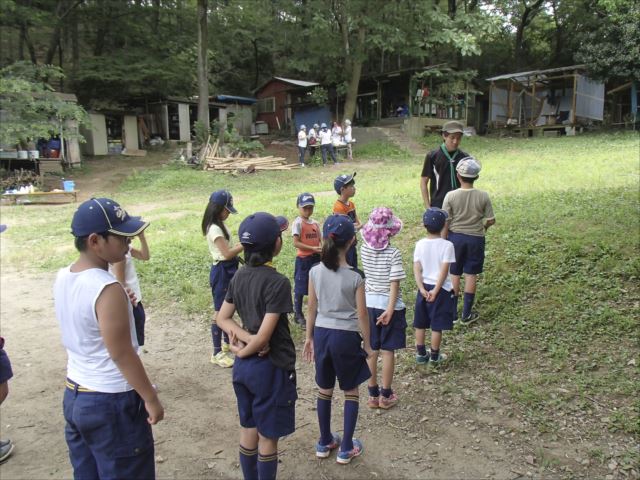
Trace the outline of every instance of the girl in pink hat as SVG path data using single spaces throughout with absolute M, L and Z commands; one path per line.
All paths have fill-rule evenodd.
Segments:
M 361 250 L 361 254 L 365 276 L 365 293 L 370 325 L 370 341 L 373 354 L 368 360 L 371 375 L 368 386 L 369 398 L 367 405 L 371 408 L 389 409 L 398 403 L 398 397 L 391 387 L 395 365 L 395 351 L 406 347 L 406 307 L 401 297 L 399 283 L 406 277 L 403 267 L 401 253 L 398 249 L 390 245 L 390 239 L 402 229 L 402 221 L 394 215 L 390 208 L 381 207 L 373 210 L 361 231 L 361 235 L 364 241 Z M 380 387 L 377 381 L 377 360 L 382 349 L 382 379 Z

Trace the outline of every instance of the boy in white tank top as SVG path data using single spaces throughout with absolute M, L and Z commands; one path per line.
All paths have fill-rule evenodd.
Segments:
M 137 353 L 138 347 L 131 304 L 123 287 L 108 271 L 108 264 L 122 261 L 128 251 L 131 238 L 143 232 L 148 223 L 128 215 L 115 201 L 105 198 L 93 198 L 80 205 L 73 218 L 71 226 L 79 256 L 76 262 L 58 272 L 54 287 L 54 302 L 63 342 L 68 354 L 67 375 L 63 404 L 64 417 L 66 421 L 65 434 L 75 478 L 155 478 L 154 446 L 151 426 L 164 418 L 164 409 Z

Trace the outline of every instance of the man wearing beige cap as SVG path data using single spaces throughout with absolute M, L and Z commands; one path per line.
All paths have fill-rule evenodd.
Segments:
M 461 159 L 469 155 L 459 149 L 464 127 L 460 121 L 450 121 L 444 124 L 442 131 L 443 142 L 440 147 L 427 153 L 423 166 L 420 183 L 421 192 L 425 208 L 433 207 L 442 208 L 444 198 L 447 193 L 460 187 L 456 174 L 456 166 Z

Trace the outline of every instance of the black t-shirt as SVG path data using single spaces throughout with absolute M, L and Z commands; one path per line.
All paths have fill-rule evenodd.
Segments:
M 424 163 L 421 176 L 429 178 L 429 183 L 431 206 L 441 208 L 445 197 L 447 193 L 460 187 L 456 174 L 455 168 L 460 160 L 469 155 L 461 150 L 457 150 L 454 154 L 450 154 L 453 160 L 453 179 L 451 175 L 451 163 L 440 147 L 427 153 Z
M 293 312 L 290 280 L 273 268 L 268 266 L 260 266 L 256 267 L 244 266 L 235 274 L 229 285 L 225 300 L 234 305 L 242 321 L 243 328 L 252 334 L 257 334 L 266 313 L 279 313 L 280 317 L 269 342 L 270 350 L 268 355 L 273 364 L 288 371 L 294 370 L 296 356 L 295 347 L 290 334 L 287 313 Z

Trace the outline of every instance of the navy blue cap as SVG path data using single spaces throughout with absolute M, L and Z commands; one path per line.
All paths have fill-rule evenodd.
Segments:
M 216 204 L 223 206 L 232 214 L 236 214 L 237 212 L 233 205 L 233 198 L 231 194 L 228 190 L 217 190 L 211 194 L 209 201 Z
M 323 238 L 325 239 L 330 237 L 336 240 L 340 243 L 345 243 L 355 236 L 355 227 L 353 222 L 347 215 L 335 214 L 328 217 L 323 224 Z
M 340 194 L 341 192 L 342 187 L 343 187 L 352 181 L 353 181 L 355 176 L 356 176 L 356 172 L 354 172 L 354 173 L 350 175 L 344 174 L 338 176 L 334 181 L 334 188 L 337 193 Z
M 241 222 L 238 232 L 240 242 L 244 247 L 245 251 L 260 251 L 273 244 L 280 235 L 282 231 L 286 230 L 288 226 L 288 222 L 286 218 L 282 216 L 276 217 L 269 213 L 263 212 L 257 212 L 247 217 Z
M 423 222 L 424 226 L 433 231 L 439 231 L 443 228 L 448 217 L 448 214 L 444 210 L 434 207 L 429 207 L 423 215 Z
M 315 200 L 312 194 L 308 193 L 304 192 L 306 193 L 302 193 L 297 197 L 297 201 L 296 203 L 297 207 L 312 206 L 316 205 L 315 204 Z
M 144 221 L 139 217 L 132 217 L 113 200 L 106 198 L 91 198 L 80 205 L 74 215 L 72 220 L 71 227 L 72 234 L 77 237 L 83 237 L 95 233 L 108 232 L 117 235 L 129 237 L 137 236 L 148 227 L 149 223 Z
M 0 233 L 1 233 L 8 229 L 7 225 L 3 224 L 0 224 Z

